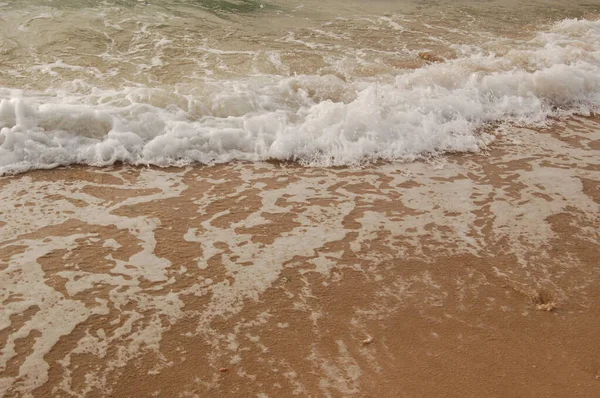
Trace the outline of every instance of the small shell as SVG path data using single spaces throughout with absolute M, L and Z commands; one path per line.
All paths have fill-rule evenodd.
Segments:
M 229 369 L 224 367 L 220 368 L 219 371 L 223 373 L 228 372 Z
M 362 340 L 362 343 L 365 345 L 369 344 L 373 342 L 373 338 L 370 336 L 369 335 L 366 339 Z

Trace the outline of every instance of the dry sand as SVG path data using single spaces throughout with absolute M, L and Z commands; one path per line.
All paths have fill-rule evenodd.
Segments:
M 98 169 L 74 167 L 0 178 L 0 396 L 239 397 L 329 396 L 334 397 L 495 396 L 600 397 L 600 120 L 576 117 L 541 131 L 520 129 L 500 137 L 488 153 L 451 155 L 426 162 L 375 165 L 362 169 L 311 169 L 282 164 L 244 164 L 176 169 L 118 167 Z

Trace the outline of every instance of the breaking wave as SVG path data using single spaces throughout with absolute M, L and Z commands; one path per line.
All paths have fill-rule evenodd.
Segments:
M 539 33 L 530 41 L 515 42 L 508 48 L 495 52 L 474 49 L 466 56 L 412 70 L 381 82 L 370 80 L 345 81 L 333 75 L 306 75 L 290 77 L 263 75 L 227 80 L 208 80 L 201 83 L 151 87 L 128 87 L 111 90 L 93 87 L 78 91 L 51 89 L 39 93 L 0 88 L 0 175 L 71 164 L 108 165 L 118 162 L 163 166 L 197 163 L 212 164 L 236 160 L 257 161 L 270 159 L 291 160 L 314 166 L 348 165 L 370 160 L 413 160 L 423 156 L 451 151 L 477 151 L 486 140 L 477 132 L 488 123 L 539 124 L 550 116 L 593 113 L 600 104 L 600 21 L 564 20 Z

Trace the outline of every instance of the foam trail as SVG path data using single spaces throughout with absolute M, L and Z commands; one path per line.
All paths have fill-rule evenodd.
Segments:
M 477 50 L 465 57 L 407 72 L 384 83 L 365 81 L 345 82 L 336 77 L 309 75 L 290 77 L 271 75 L 246 77 L 238 80 L 205 81 L 197 86 L 176 85 L 165 88 L 124 88 L 117 90 L 90 89 L 84 95 L 75 90 L 64 89 L 41 93 L 0 90 L 0 173 L 5 174 L 69 164 L 109 165 L 118 162 L 164 166 L 198 162 L 208 164 L 240 160 L 258 161 L 268 159 L 294 160 L 309 165 L 345 165 L 373 159 L 407 160 L 448 151 L 477 151 L 481 144 L 477 130 L 489 122 L 539 123 L 552 115 L 594 112 L 600 104 L 600 21 L 564 20 L 527 42 L 518 42 L 502 55 Z

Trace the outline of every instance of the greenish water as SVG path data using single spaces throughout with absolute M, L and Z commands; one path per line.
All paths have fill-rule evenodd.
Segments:
M 278 158 L 319 165 L 356 163 L 368 159 L 409 160 L 446 151 L 473 151 L 482 146 L 477 131 L 486 123 L 512 122 L 537 123 L 560 110 L 567 112 L 592 112 L 600 101 L 597 93 L 600 38 L 600 1 L 517 1 L 511 0 L 369 1 L 141 0 L 93 1 L 55 0 L 0 1 L 0 169 L 7 172 L 72 163 L 105 165 L 118 161 L 159 165 Z
M 349 77 L 394 73 L 395 66 L 419 66 L 418 51 L 433 51 L 442 56 L 453 56 L 459 46 L 478 45 L 497 39 L 527 38 L 546 25 L 565 18 L 595 18 L 600 8 L 599 2 L 562 2 L 550 0 L 525 2 L 508 0 L 486 1 L 330 1 L 180 0 L 122 0 L 118 1 L 34 0 L 0 2 L 0 54 L 4 54 L 0 68 L 0 85 L 42 88 L 50 83 L 41 76 L 23 73 L 28 67 L 60 61 L 81 68 L 97 67 L 105 84 L 125 79 L 144 84 L 186 80 L 186 76 L 215 75 L 229 76 L 276 72 L 286 74 L 332 72 L 338 65 L 336 73 Z M 82 74 L 71 67 L 66 80 Z M 254 53 L 250 63 L 248 58 L 249 51 Z M 282 62 L 273 64 L 273 56 Z M 263 61 L 265 53 L 272 59 Z

